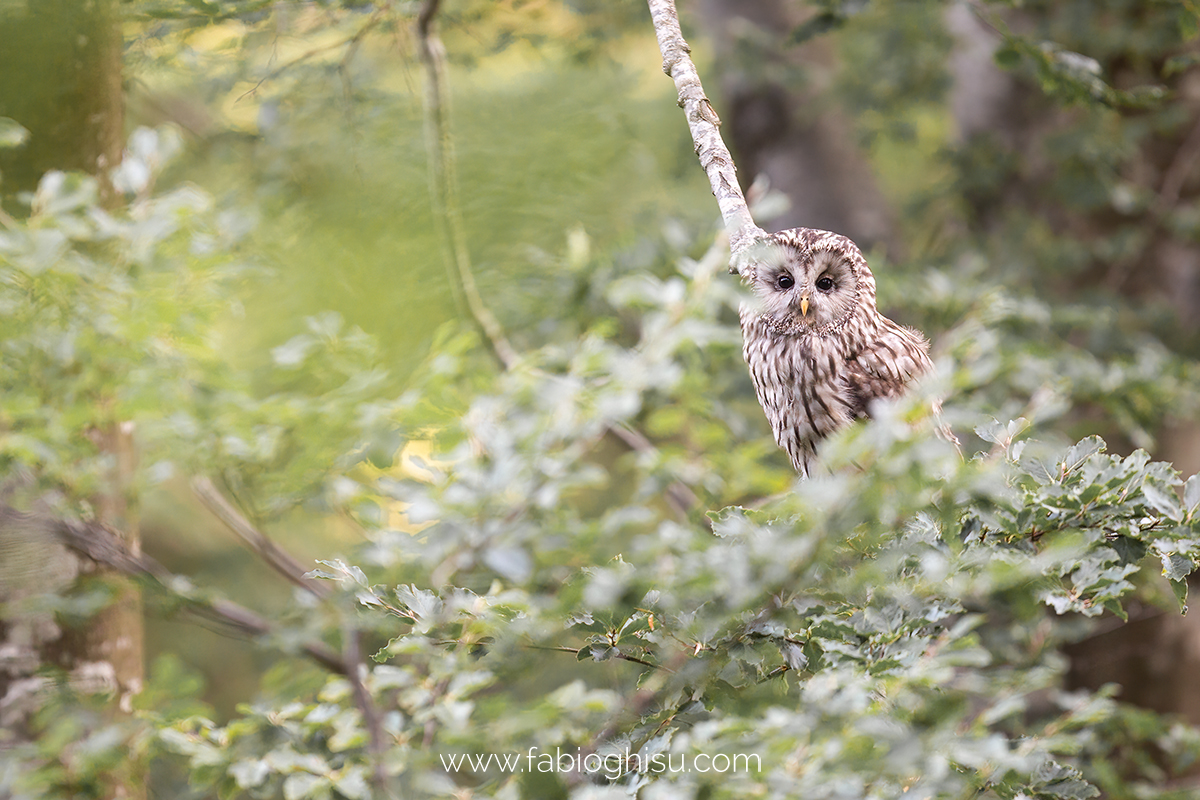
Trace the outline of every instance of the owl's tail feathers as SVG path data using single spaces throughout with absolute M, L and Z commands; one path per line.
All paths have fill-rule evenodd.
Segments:
M 815 449 L 802 445 L 789 452 L 793 466 L 800 478 L 807 479 L 811 476 L 811 467 L 815 459 Z
M 942 415 L 942 404 L 940 399 L 935 398 L 931 403 L 931 408 L 936 421 L 935 430 L 936 435 L 953 445 L 954 448 L 961 460 L 965 460 L 960 441 Z

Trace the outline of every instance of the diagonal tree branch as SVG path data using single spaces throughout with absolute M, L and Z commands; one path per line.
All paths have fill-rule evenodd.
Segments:
M 254 86 L 247 90 L 237 98 L 237 102 L 251 95 L 256 95 L 259 89 L 266 83 L 278 77 L 294 67 L 324 53 L 344 47 L 349 46 L 347 54 L 343 60 L 348 59 L 369 31 L 379 25 L 388 6 L 384 5 L 376 9 L 362 26 L 351 35 L 333 43 L 316 47 L 299 55 L 285 63 L 277 67 L 257 81 Z
M 256 528 L 227 500 L 208 477 L 199 477 L 192 480 L 193 491 L 205 506 L 227 526 L 248 548 L 289 581 L 322 600 L 329 600 L 330 594 L 327 584 L 305 577 L 306 570 L 293 556 Z M 381 719 L 375 703 L 363 681 L 367 673 L 363 653 L 361 632 L 348 622 L 342 628 L 343 650 L 339 671 L 347 677 L 351 684 L 353 698 L 361 713 L 368 736 L 368 750 L 372 767 L 371 783 L 376 796 L 387 797 L 387 775 L 382 761 L 386 748 Z
M 696 68 L 689 55 L 690 49 L 683 37 L 674 0 L 647 0 L 663 60 L 663 71 L 675 81 L 679 105 L 684 109 L 698 158 L 709 179 L 728 233 L 733 255 L 730 271 L 736 272 L 737 256 L 765 234 L 754 222 L 736 176 L 736 168 L 731 155 L 720 134 L 720 119 L 705 94 Z
M 222 523 L 240 539 L 245 546 L 261 558 L 284 578 L 320 599 L 325 599 L 330 595 L 326 583 L 303 577 L 307 571 L 293 556 L 256 528 L 224 497 L 208 477 L 197 477 L 192 480 L 192 492 Z
M 195 588 L 187 578 L 172 573 L 151 557 L 130 549 L 119 532 L 103 523 L 61 519 L 42 514 L 21 512 L 0 502 L 0 531 L 11 539 L 15 537 L 38 542 L 54 542 L 91 561 L 144 581 L 187 610 L 221 625 L 220 633 L 259 637 L 273 633 L 274 626 L 260 615 L 229 600 L 209 597 Z M 341 656 L 321 642 L 308 642 L 301 647 L 307 656 L 326 669 L 337 674 L 349 675 L 349 668 Z
M 364 682 L 364 678 L 368 673 L 364 657 L 361 631 L 348 624 L 343 631 L 343 657 L 348 668 L 346 675 L 352 687 L 352 694 L 362 716 L 363 724 L 367 731 L 367 748 L 371 769 L 370 781 L 374 797 L 390 797 L 387 788 L 387 774 L 384 764 L 384 757 L 387 751 L 382 720 L 377 707 Z

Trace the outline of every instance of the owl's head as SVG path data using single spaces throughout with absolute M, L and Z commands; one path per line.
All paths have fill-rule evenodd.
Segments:
M 799 333 L 806 332 L 821 333 L 830 332 L 842 326 L 857 312 L 875 309 L 875 285 L 873 277 L 859 248 L 847 237 L 831 232 L 802 228 L 778 232 L 768 237 L 751 252 L 749 263 L 739 270 L 759 298 L 761 315 L 778 331 Z

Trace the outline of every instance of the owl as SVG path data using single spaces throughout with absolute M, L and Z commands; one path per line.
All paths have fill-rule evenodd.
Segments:
M 899 397 L 909 384 L 932 369 L 926 338 L 920 332 L 893 322 L 877 311 L 875 280 L 859 248 L 845 235 L 799 227 L 770 235 L 752 251 L 749 260 L 738 269 L 757 297 L 757 303 L 743 305 L 739 314 L 744 338 L 743 353 L 760 403 L 772 427 L 776 442 L 787 452 L 798 474 L 808 477 L 819 441 L 856 419 L 867 416 L 873 399 Z

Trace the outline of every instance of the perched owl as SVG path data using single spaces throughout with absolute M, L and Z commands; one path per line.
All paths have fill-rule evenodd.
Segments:
M 766 238 L 738 270 L 759 299 L 757 303 L 743 305 L 740 316 L 744 340 L 743 353 L 758 396 L 779 445 L 786 450 L 796 471 L 807 478 L 818 441 L 857 418 L 867 416 L 872 399 L 900 397 L 912 381 L 932 369 L 926 338 L 916 330 L 896 324 L 877 312 L 875 279 L 858 247 L 844 235 L 801 228 L 782 231 Z

